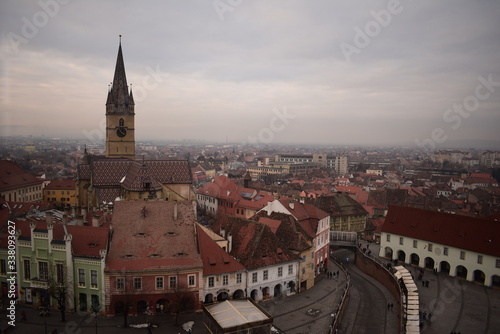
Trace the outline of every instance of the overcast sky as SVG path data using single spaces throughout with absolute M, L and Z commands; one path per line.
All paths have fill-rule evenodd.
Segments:
M 137 1 L 42 0 L 38 1 L 1 0 L 0 5 L 1 52 L 0 135 L 38 135 L 97 139 L 103 134 L 106 94 L 113 77 L 120 33 L 128 83 L 132 85 L 136 103 L 136 139 L 201 140 L 220 143 L 253 141 L 267 143 L 422 145 L 443 147 L 486 144 L 500 146 L 500 0 L 386 1 L 253 1 L 247 0 Z

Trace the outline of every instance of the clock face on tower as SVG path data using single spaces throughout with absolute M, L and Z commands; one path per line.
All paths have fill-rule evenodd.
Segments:
M 117 135 L 117 136 L 122 138 L 126 136 L 127 132 L 125 128 L 121 127 L 118 127 L 116 131 Z

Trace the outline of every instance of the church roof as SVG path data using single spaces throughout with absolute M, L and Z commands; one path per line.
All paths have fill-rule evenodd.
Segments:
M 153 191 L 162 189 L 161 184 L 157 181 L 150 175 L 148 165 L 144 163 L 142 164 L 132 164 L 128 170 L 126 178 L 122 181 L 122 185 L 126 190 L 133 191 Z
M 94 186 L 118 186 L 124 184 L 132 190 L 137 187 L 137 183 L 141 176 L 147 177 L 153 181 L 156 186 L 158 182 L 164 184 L 188 184 L 192 183 L 192 176 L 190 171 L 189 162 L 186 160 L 147 160 L 143 162 L 135 161 L 129 159 L 113 158 L 101 158 L 91 163 L 92 179 Z M 142 170 L 141 167 L 142 164 L 146 165 Z

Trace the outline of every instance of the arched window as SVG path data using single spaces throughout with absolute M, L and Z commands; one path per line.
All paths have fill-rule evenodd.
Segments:
M 124 126 L 124 119 L 122 118 L 120 118 L 119 122 L 119 126 Z

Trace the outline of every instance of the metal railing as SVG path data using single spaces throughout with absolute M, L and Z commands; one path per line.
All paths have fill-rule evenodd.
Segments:
M 343 264 L 338 262 L 334 257 L 330 256 L 330 259 L 334 262 L 339 266 L 346 276 L 346 283 L 343 294 L 339 303 L 333 313 L 331 313 L 332 318 L 332 322 L 328 334 L 332 334 L 336 333 L 340 323 L 340 321 L 347 305 L 351 285 L 350 280 L 350 275 L 347 270 Z

